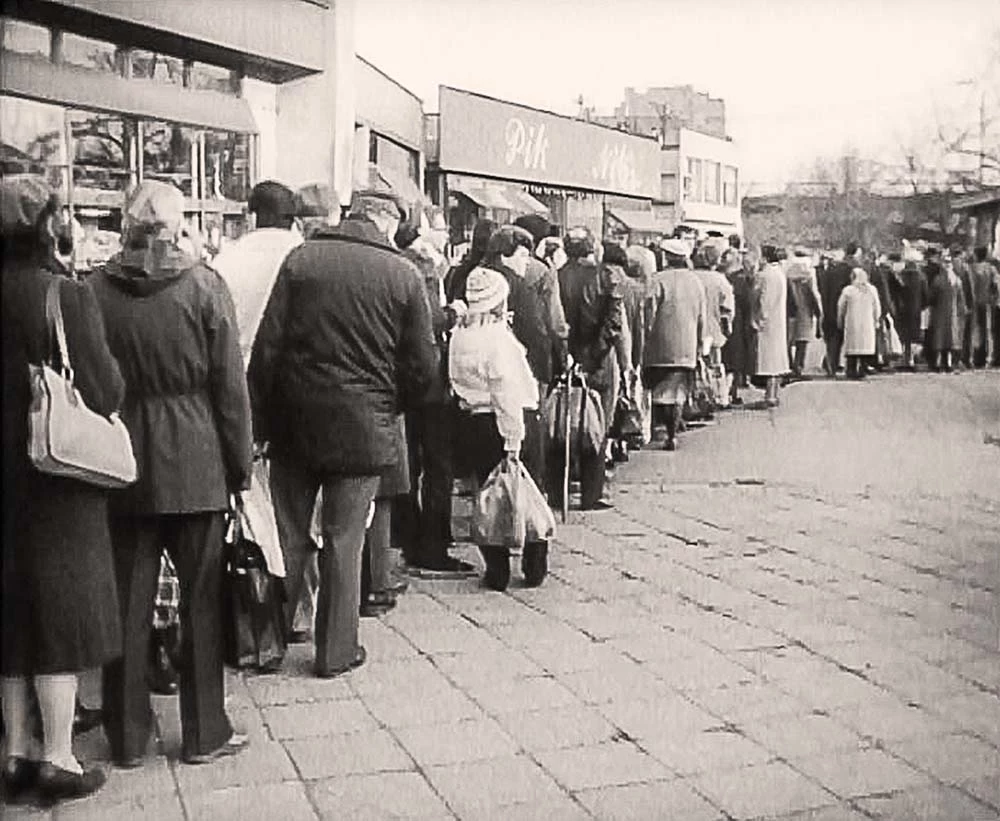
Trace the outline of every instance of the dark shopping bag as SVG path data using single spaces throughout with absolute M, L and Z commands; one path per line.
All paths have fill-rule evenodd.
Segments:
M 253 536 L 242 501 L 237 501 L 231 508 L 227 532 L 224 583 L 225 617 L 225 661 L 230 666 L 241 669 L 254 669 L 264 672 L 276 670 L 283 660 L 286 649 L 286 631 L 284 608 L 286 598 L 283 580 L 269 573 L 264 552 Z
M 693 386 L 682 412 L 683 419 L 688 422 L 709 420 L 713 418 L 717 405 L 716 399 L 708 366 L 704 359 L 699 357 L 693 378 Z
M 633 397 L 623 393 L 618 398 L 611 432 L 612 438 L 620 440 L 641 440 L 643 436 L 643 419 L 641 411 Z
M 472 539 L 477 545 L 516 548 L 523 548 L 526 543 L 548 541 L 555 533 L 555 519 L 545 498 L 520 460 L 504 457 L 491 473 L 478 493 L 472 519 Z

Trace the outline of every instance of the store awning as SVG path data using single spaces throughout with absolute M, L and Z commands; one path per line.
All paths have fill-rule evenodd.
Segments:
M 371 168 L 385 185 L 389 186 L 397 196 L 403 200 L 411 213 L 419 206 L 430 205 L 429 198 L 421 191 L 414 180 L 406 174 L 399 172 L 392 168 L 375 165 Z
M 671 233 L 673 224 L 667 219 L 657 218 L 651 211 L 635 211 L 623 209 L 612 209 L 608 212 L 631 231 L 638 233 L 647 233 L 654 234 Z
M 454 180 L 449 177 L 449 187 L 454 192 L 462 194 L 479 206 L 485 208 L 512 211 L 512 217 L 530 214 L 548 215 L 549 210 L 546 206 L 527 192 L 513 185 L 481 181 Z

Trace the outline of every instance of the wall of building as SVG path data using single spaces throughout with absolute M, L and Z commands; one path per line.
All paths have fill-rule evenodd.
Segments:
M 423 140 L 423 107 L 422 100 L 360 56 L 356 58 L 355 73 L 356 95 L 356 122 L 369 127 L 376 132 L 392 139 L 413 150 L 421 151 Z
M 696 91 L 691 85 L 649 88 L 642 93 L 631 87 L 625 88 L 624 101 L 615 111 L 615 116 L 621 119 L 643 118 L 643 133 L 648 133 L 648 128 L 660 122 L 662 109 L 666 106 L 668 118 L 673 124 L 719 137 L 726 137 L 726 120 L 724 99 L 711 97 L 708 93 Z
M 739 232 L 742 228 L 739 187 L 739 160 L 737 148 L 733 142 L 686 129 L 680 129 L 677 144 L 662 150 L 661 185 L 663 199 L 676 205 L 676 216 L 679 221 L 729 227 Z M 697 176 L 685 184 L 685 177 L 689 176 L 689 163 L 692 159 L 701 161 L 701 196 L 696 193 L 699 187 Z M 735 169 L 735 180 L 730 183 L 734 187 L 735 198 L 726 203 L 726 168 Z M 715 174 L 709 172 L 709 166 L 718 168 L 718 183 L 715 187 L 708 184 Z M 718 192 L 717 202 L 710 201 L 715 197 L 706 193 L 709 188 Z

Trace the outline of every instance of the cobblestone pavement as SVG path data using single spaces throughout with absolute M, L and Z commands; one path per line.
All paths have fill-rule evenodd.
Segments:
M 136 772 L 115 771 L 100 796 L 54 810 L 57 821 L 76 819 L 353 819 L 675 819 L 687 821 L 726 819 L 933 819 L 963 821 L 1000 818 L 1000 453 L 983 438 L 1000 426 L 1000 377 L 969 373 L 956 377 L 894 376 L 854 385 L 819 382 L 791 387 L 775 413 L 738 411 L 722 415 L 716 425 L 686 434 L 677 453 L 641 453 L 618 472 L 616 511 L 572 515 L 553 552 L 551 578 L 538 590 L 513 585 L 506 595 L 480 591 L 475 584 L 414 581 L 395 612 L 361 627 L 370 662 L 334 682 L 309 678 L 309 654 L 295 647 L 281 676 L 230 676 L 230 710 L 254 738 L 249 753 L 211 766 L 177 764 L 179 729 L 174 701 L 157 700 L 163 755 Z M 99 730 L 82 743 L 93 756 L 103 754 Z M 9 818 L 43 816 L 17 810 Z

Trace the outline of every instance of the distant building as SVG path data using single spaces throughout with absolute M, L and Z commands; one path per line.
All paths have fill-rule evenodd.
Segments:
M 618 128 L 629 133 L 658 138 L 661 145 L 659 197 L 653 201 L 653 211 L 658 224 L 683 225 L 698 229 L 702 233 L 712 230 L 728 233 L 742 233 L 740 173 L 736 146 L 726 133 L 725 101 L 688 86 L 654 87 L 640 93 L 630 86 L 625 89 L 623 101 L 611 116 L 593 116 L 592 121 Z

